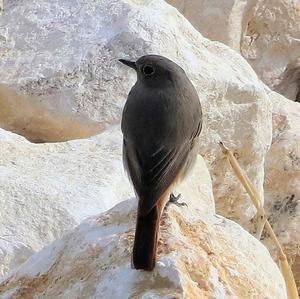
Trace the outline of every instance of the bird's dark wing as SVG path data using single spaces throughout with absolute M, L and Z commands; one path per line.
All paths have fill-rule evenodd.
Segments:
M 123 154 L 125 167 L 128 171 L 136 192 L 139 198 L 139 212 L 144 214 L 148 213 L 176 179 L 190 157 L 189 154 L 194 145 L 194 141 L 200 133 L 202 120 L 200 102 L 196 91 L 189 81 L 181 88 L 174 88 L 173 85 L 167 89 L 142 89 L 137 84 L 132 90 L 128 98 L 123 111 L 122 120 L 122 130 L 124 138 Z
M 140 147 L 135 148 L 129 144 L 124 143 L 123 153 L 124 157 L 124 163 L 129 173 L 135 189 L 139 197 L 139 211 L 143 214 L 147 214 L 153 207 L 160 198 L 162 194 L 166 191 L 177 177 L 187 160 L 193 141 L 190 141 L 173 148 L 161 148 L 151 155 L 145 156 Z

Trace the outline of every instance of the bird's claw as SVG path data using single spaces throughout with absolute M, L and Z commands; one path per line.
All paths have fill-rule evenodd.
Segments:
M 184 202 L 180 203 L 178 202 L 181 198 L 181 194 L 178 194 L 176 197 L 172 192 L 169 197 L 169 202 L 168 202 L 169 204 L 172 203 L 179 207 L 182 206 L 186 206 L 187 208 L 187 204 Z

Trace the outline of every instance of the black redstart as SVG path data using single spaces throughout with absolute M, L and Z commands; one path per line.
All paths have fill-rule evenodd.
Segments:
M 138 207 L 136 228 L 132 259 L 134 268 L 151 271 L 155 265 L 160 220 L 164 207 L 168 201 L 171 188 L 175 183 L 184 178 L 196 160 L 198 139 L 202 126 L 202 113 L 199 99 L 195 89 L 182 68 L 167 58 L 156 55 L 146 55 L 134 62 L 121 59 L 121 62 L 137 71 L 137 81 L 130 91 L 124 108 L 122 118 L 123 146 L 123 155 L 124 165 L 129 174 L 139 201 Z

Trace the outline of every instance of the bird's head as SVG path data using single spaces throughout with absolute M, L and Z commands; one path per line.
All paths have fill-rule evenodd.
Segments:
M 137 73 L 137 77 L 138 81 L 142 82 L 148 85 L 155 86 L 164 85 L 169 83 L 173 83 L 181 77 L 184 72 L 182 68 L 172 61 L 164 57 L 156 55 L 146 55 L 139 58 L 136 62 L 122 59 L 118 60 L 122 63 L 134 69 Z

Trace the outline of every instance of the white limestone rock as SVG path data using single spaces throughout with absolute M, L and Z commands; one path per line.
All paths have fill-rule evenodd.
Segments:
M 84 0 L 76 1 L 69 0 L 57 1 L 36 0 L 30 1 L 22 0 L 20 1 L 7 1 L 5 10 L 0 19 L 0 47 L 2 55 L 0 63 L 0 83 L 6 84 L 28 96 L 35 96 L 52 108 L 65 113 L 73 112 L 103 122 L 112 122 L 118 119 L 128 90 L 128 74 L 117 62 L 120 53 L 118 43 L 123 42 L 123 47 L 140 47 L 131 43 L 126 31 L 128 4 L 116 1 L 88 1 Z M 116 36 L 120 36 L 119 41 L 114 41 Z M 130 76 L 132 83 L 134 75 Z M 118 17 L 122 14 L 122 18 Z
M 236 51 L 240 52 L 241 43 L 243 39 L 243 34 L 247 27 L 247 21 L 249 17 L 249 14 L 254 6 L 256 0 L 221 0 L 223 1 L 215 0 L 165 0 L 170 4 L 177 8 L 203 36 L 212 40 L 221 42 L 227 45 Z
M 64 143 L 33 145 L 23 138 L 0 129 L 0 145 L 2 153 L 0 160 L 0 262 L 0 275 L 24 262 L 33 252 L 39 250 L 50 242 L 62 236 L 66 231 L 71 229 L 86 217 L 105 211 L 121 201 L 133 196 L 133 191 L 123 169 L 121 152 L 122 146 L 122 137 L 118 126 L 98 136 L 85 140 L 72 141 Z M 196 165 L 188 178 L 175 188 L 173 192 L 182 194 L 182 201 L 191 198 L 195 200 L 201 196 L 203 203 L 199 202 L 199 208 L 206 213 L 211 214 L 215 213 L 210 176 L 207 168 L 202 160 Z M 204 181 L 203 185 L 198 185 L 200 180 Z
M 287 65 L 295 59 L 299 57 L 300 39 L 300 5 L 299 1 L 287 0 L 288 1 L 278 0 L 257 0 L 247 21 L 248 25 L 241 44 L 241 52 L 251 65 L 259 76 L 269 87 L 274 88 L 278 83 L 278 79 L 285 69 Z
M 184 68 L 197 89 L 204 110 L 204 126 L 202 134 L 201 151 L 205 158 L 212 174 L 217 211 L 244 224 L 254 215 L 254 208 L 242 188 L 233 175 L 218 146 L 220 139 L 232 149 L 263 197 L 264 158 L 271 141 L 271 116 L 268 99 L 263 86 L 252 69 L 240 55 L 222 44 L 209 41 L 201 36 L 177 10 L 163 1 L 121 0 L 91 2 L 84 0 L 75 1 L 68 0 L 40 1 L 34 0 L 29 2 L 23 0 L 9 2 L 0 22 L 2 30 L 1 46 L 4 54 L 0 62 L 0 81 L 20 90 L 27 95 L 39 96 L 44 103 L 59 107 L 60 111 L 73 111 L 86 114 L 94 120 L 109 123 L 113 120 L 120 120 L 120 113 L 127 95 L 135 80 L 135 73 L 117 62 L 118 57 L 136 59 L 142 55 L 152 53 L 164 55 L 175 61 Z M 21 16 L 17 24 L 14 20 L 15 15 Z
M 292 0 L 282 1 L 284 0 L 224 0 L 220 1 L 216 0 L 167 0 L 167 2 L 176 7 L 193 25 L 202 34 L 209 39 L 219 41 L 227 45 L 236 51 L 241 52 L 259 76 L 268 86 L 292 100 L 295 100 L 296 96 L 295 80 L 290 76 L 286 77 L 284 71 L 289 64 L 293 64 L 300 57 L 299 53 L 300 41 L 300 2 Z
M 62 239 L 56 241 L 28 259 L 23 265 L 6 275 L 0 282 L 0 295 L 4 298 L 26 299 L 31 298 L 112 298 L 116 299 L 135 298 L 186 298 L 190 299 L 209 298 L 231 298 L 250 299 L 254 298 L 287 299 L 284 281 L 278 268 L 263 245 L 236 224 L 224 218 L 207 214 L 201 205 L 213 205 L 200 195 L 198 198 L 187 198 L 188 207 L 168 206 L 162 220 L 157 265 L 153 272 L 138 271 L 131 269 L 130 258 L 134 234 L 136 212 L 137 206 L 135 201 L 124 201 L 106 213 L 89 218 Z M 206 174 L 199 178 L 199 185 L 206 188 L 207 180 Z
M 0 275 L 18 265 L 27 259 L 29 255 L 56 239 L 61 237 L 63 233 L 72 228 L 85 218 L 108 209 L 117 203 L 134 195 L 123 170 L 121 154 L 121 135 L 118 127 L 117 127 L 91 139 L 74 141 L 63 143 L 34 145 L 21 137 L 0 129 L 0 146 L 1 150 L 0 165 Z
M 77 116 L 72 113 L 65 113 L 57 110 L 51 109 L 44 103 L 40 102 L 39 98 L 30 96 L 24 96 L 11 89 L 6 86 L 0 85 L 0 127 L 7 130 L 23 136 L 30 141 L 35 143 L 68 141 L 74 139 L 86 138 L 104 131 L 109 125 L 105 123 L 96 122 L 91 120 L 86 117 L 82 117 Z
M 273 104 L 273 139 L 271 148 L 267 155 L 266 159 L 265 198 L 265 205 L 268 217 L 288 257 L 293 270 L 296 282 L 300 292 L 300 254 L 299 250 L 300 244 L 299 232 L 300 222 L 300 104 L 291 102 L 280 95 L 273 92 L 271 96 Z M 272 254 L 276 259 L 277 255 L 274 245 L 267 235 L 263 235 L 263 241 L 271 251 Z

